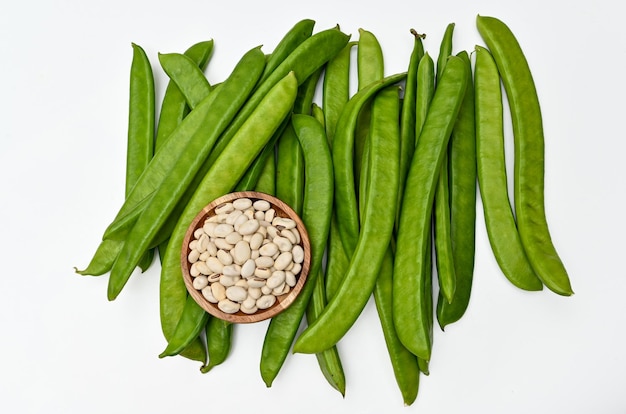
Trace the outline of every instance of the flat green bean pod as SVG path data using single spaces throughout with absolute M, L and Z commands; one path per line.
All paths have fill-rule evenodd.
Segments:
M 517 227 L 508 194 L 505 158 L 503 116 L 503 106 L 500 77 L 496 64 L 488 50 L 483 47 L 477 46 L 475 51 L 476 117 L 477 161 L 478 177 L 486 227 L 491 247 L 500 268 L 509 281 L 521 289 L 534 291 L 542 289 L 543 285 L 535 273 L 526 255 Z
M 309 115 L 293 114 L 292 121 L 295 133 L 302 146 L 305 157 L 305 174 L 304 197 L 301 216 L 307 230 L 311 244 L 311 264 L 308 279 L 296 300 L 286 309 L 272 318 L 265 336 L 260 363 L 260 371 L 265 384 L 269 387 L 277 376 L 287 356 L 316 285 L 316 281 L 322 269 L 322 262 L 330 225 L 333 197 L 333 173 L 331 157 L 324 128 L 316 119 Z M 343 388 L 341 376 L 332 376 L 328 380 L 341 391 Z M 333 374 L 342 372 L 334 365 Z M 324 357 L 333 357 L 331 354 Z
M 178 87 L 184 96 L 190 108 L 193 109 L 208 96 L 212 88 L 203 72 L 191 58 L 183 54 L 177 53 L 163 53 L 158 56 L 162 68 L 169 77 Z
M 573 294 L 569 277 L 552 241 L 545 212 L 544 182 L 545 164 L 543 123 L 541 110 L 533 78 L 526 58 L 516 38 L 507 25 L 500 20 L 492 17 L 478 16 L 476 21 L 478 30 L 492 54 L 498 68 L 508 100 L 512 119 L 514 143 L 514 199 L 517 224 L 521 240 L 527 256 L 537 275 L 548 288 L 558 294 L 566 296 Z
M 307 353 L 318 353 L 335 345 L 347 332 L 359 316 L 372 294 L 384 255 L 392 237 L 396 211 L 395 207 L 399 180 L 399 90 L 395 85 L 377 92 L 373 102 L 368 171 L 368 189 L 365 202 L 363 223 L 349 267 L 340 287 L 318 318 L 303 331 L 294 344 L 294 352 Z
M 426 279 L 433 276 L 425 272 L 425 256 L 431 254 L 429 247 L 430 224 L 435 188 L 444 153 L 466 89 L 468 68 L 460 58 L 452 56 L 448 61 L 434 95 L 415 152 L 407 178 L 396 242 L 396 252 L 394 266 L 393 301 L 393 313 L 394 323 L 400 340 L 413 354 L 427 361 L 431 359 L 431 340 L 429 336 L 429 318 L 427 304 L 423 298 L 426 290 Z
M 232 344 L 232 339 L 234 324 L 222 319 L 211 317 L 206 325 L 206 337 L 208 353 L 208 363 L 200 369 L 202 373 L 206 373 L 215 367 L 225 362 L 230 353 Z

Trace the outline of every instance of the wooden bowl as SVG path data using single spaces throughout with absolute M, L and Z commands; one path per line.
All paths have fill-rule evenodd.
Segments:
M 181 250 L 181 264 L 184 281 L 189 293 L 198 304 L 212 316 L 234 323 L 252 323 L 268 319 L 276 315 L 291 305 L 301 291 L 307 279 L 310 267 L 311 256 L 310 251 L 310 243 L 307 231 L 300 217 L 285 203 L 276 197 L 260 192 L 244 191 L 227 194 L 213 201 L 200 211 L 191 223 L 186 233 Z M 188 258 L 191 251 L 190 244 L 195 238 L 196 229 L 202 228 L 207 219 L 216 215 L 215 211 L 217 207 L 241 198 L 247 198 L 253 201 L 266 200 L 275 211 L 277 217 L 289 218 L 295 221 L 300 237 L 299 244 L 304 252 L 304 258 L 301 264 L 301 270 L 296 276 L 296 284 L 285 294 L 276 297 L 275 303 L 267 309 L 260 309 L 253 313 L 245 313 L 240 310 L 234 313 L 223 312 L 216 304 L 207 300 L 200 290 L 196 289 L 193 285 L 194 278 L 191 274 L 191 268 L 192 264 Z

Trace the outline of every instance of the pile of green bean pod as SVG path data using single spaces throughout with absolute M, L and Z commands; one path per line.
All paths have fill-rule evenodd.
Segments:
M 180 253 L 185 232 L 198 211 L 213 200 L 232 191 L 256 190 L 277 196 L 299 213 L 310 235 L 312 265 L 306 284 L 293 304 L 270 320 L 259 357 L 260 378 L 270 387 L 291 353 L 315 354 L 322 374 L 331 386 L 345 396 L 347 386 L 340 343 L 373 296 L 387 349 L 386 359 L 391 364 L 403 403 L 410 406 L 416 400 L 421 376 L 430 374 L 435 320 L 441 329 L 460 320 L 469 308 L 474 275 L 477 198 L 481 199 L 490 248 L 504 276 L 516 287 L 532 292 L 546 288 L 564 297 L 573 294 L 569 277 L 552 241 L 544 207 L 544 141 L 541 109 L 530 69 L 519 42 L 508 26 L 498 18 L 477 16 L 477 28 L 485 43 L 470 51 L 454 51 L 452 22 L 446 28 L 434 61 L 424 44 L 426 36 L 408 27 L 412 42 L 406 70 L 386 74 L 383 47 L 373 33 L 361 28 L 354 39 L 338 26 L 315 32 L 315 22 L 307 18 L 296 23 L 269 54 L 254 45 L 239 60 L 227 78 L 211 84 L 204 71 L 213 55 L 213 40 L 198 42 L 182 53 L 160 53 L 157 60 L 168 81 L 160 106 L 156 105 L 155 70 L 143 48 L 132 43 L 126 168 L 125 199 L 104 234 L 89 264 L 78 274 L 96 276 L 109 274 L 108 299 L 115 300 L 136 271 L 144 272 L 160 258 L 160 316 L 165 345 L 159 357 L 181 356 L 199 362 L 204 374 L 225 363 L 230 355 L 235 325 L 207 314 L 187 292 L 182 276 Z M 514 166 L 506 166 L 503 112 L 507 100 L 511 110 Z M 514 168 L 514 191 L 507 189 L 507 168 Z

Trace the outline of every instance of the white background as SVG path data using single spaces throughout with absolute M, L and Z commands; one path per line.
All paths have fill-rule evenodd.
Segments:
M 626 413 L 626 356 L 626 272 L 624 268 L 625 139 L 624 135 L 626 40 L 619 3 L 610 0 L 561 2 L 542 0 L 508 1 L 354 1 L 320 0 L 298 4 L 291 1 L 118 1 L 5 1 L 0 8 L 0 243 L 0 411 L 7 413 L 189 413 L 197 412 L 402 413 Z M 214 38 L 215 51 L 206 73 L 212 83 L 222 80 L 245 51 L 261 43 L 269 53 L 284 33 L 303 17 L 317 20 L 315 32 L 338 24 L 356 40 L 360 26 L 375 33 L 384 49 L 387 75 L 405 70 L 412 45 L 410 27 L 427 34 L 425 47 L 435 56 L 446 24 L 455 22 L 454 52 L 483 44 L 474 26 L 477 13 L 503 19 L 517 35 L 533 70 L 544 113 L 546 140 L 546 208 L 553 239 L 569 272 L 576 295 L 565 299 L 550 292 L 526 293 L 512 287 L 498 270 L 488 244 L 479 203 L 475 280 L 472 302 L 463 320 L 436 333 L 430 377 L 422 377 L 418 399 L 412 407 L 404 407 L 391 369 L 373 303 L 369 304 L 352 330 L 339 344 L 348 383 L 345 399 L 325 382 L 312 355 L 291 355 L 272 387 L 266 389 L 257 369 L 266 323 L 237 327 L 231 356 L 224 364 L 203 376 L 197 363 L 180 358 L 158 359 L 165 345 L 158 319 L 158 263 L 146 274 L 135 274 L 116 302 L 106 301 L 107 276 L 97 278 L 76 276 L 73 266 L 85 267 L 123 198 L 128 88 L 132 41 L 144 47 L 155 67 L 159 98 L 167 81 L 157 63 L 157 52 L 181 52 L 195 42 Z

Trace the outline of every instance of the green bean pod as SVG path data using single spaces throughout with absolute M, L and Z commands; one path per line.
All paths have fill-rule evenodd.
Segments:
M 232 344 L 232 339 L 234 324 L 212 316 L 206 325 L 206 337 L 208 353 L 208 363 L 200 369 L 202 373 L 206 373 L 215 367 L 225 362 L 230 353 Z
M 508 195 L 505 156 L 503 120 L 503 105 L 500 76 L 495 62 L 486 47 L 477 46 L 475 50 L 476 60 L 475 66 L 476 104 L 476 130 L 477 170 L 486 227 L 491 247 L 499 267 L 510 282 L 521 289 L 533 291 L 541 290 L 543 285 L 526 256 L 515 221 L 514 215 Z
M 268 78 L 277 67 L 299 46 L 307 39 L 311 37 L 315 25 L 315 21 L 310 19 L 304 19 L 297 22 L 283 37 L 272 52 L 268 57 L 264 71 L 261 77 L 261 82 Z
M 405 72 L 388 76 L 381 80 L 372 83 L 356 93 L 346 105 L 338 121 L 332 148 L 333 163 L 335 176 L 335 209 L 337 217 L 342 218 L 337 220 L 338 231 L 346 254 L 350 257 L 356 246 L 359 235 L 359 219 L 357 198 L 355 189 L 354 164 L 354 146 L 355 134 L 359 113 L 366 102 L 382 89 L 404 79 L 406 75 Z
M 373 82 L 378 81 L 384 77 L 384 59 L 381 45 L 375 35 L 370 31 L 359 29 L 359 38 L 357 52 L 357 70 L 358 90 L 362 89 Z M 361 172 L 365 149 L 370 128 L 371 110 L 371 105 L 369 102 L 364 104 L 358 116 L 357 126 L 355 130 L 354 149 L 354 158 L 355 180 L 358 184 Z
M 416 100 L 415 125 L 416 131 L 415 135 L 416 145 L 425 121 L 435 89 L 435 68 L 433 59 L 426 51 L 424 55 L 420 60 L 417 75 L 418 79 L 417 83 Z
M 426 361 L 430 360 L 432 342 L 429 336 L 429 318 L 427 304 L 424 298 L 427 280 L 433 275 L 425 273 L 425 256 L 431 254 L 429 247 L 430 226 L 435 188 L 442 161 L 467 85 L 467 67 L 460 58 L 453 56 L 448 61 L 434 95 L 419 139 L 407 178 L 396 242 L 396 253 L 394 265 L 393 306 L 394 323 L 401 341 L 412 353 Z
M 417 72 L 420 61 L 424 54 L 424 49 L 422 40 L 425 36 L 419 34 L 413 29 L 410 30 L 414 38 L 414 42 L 408 65 L 404 91 L 404 95 L 400 118 L 400 178 L 399 189 L 403 190 L 398 192 L 398 200 L 397 204 L 398 210 L 397 215 L 399 215 L 405 180 L 414 151 L 416 138 L 416 110 L 418 81 Z
M 264 340 L 260 364 L 261 377 L 269 388 L 283 365 L 312 295 L 322 268 L 322 262 L 329 229 L 332 211 L 333 189 L 333 173 L 331 157 L 324 128 L 316 119 L 308 115 L 294 114 L 292 118 L 293 127 L 305 155 L 305 176 L 304 197 L 301 216 L 308 232 L 311 245 L 311 263 L 308 279 L 296 300 L 286 309 L 271 319 Z M 341 388 L 341 377 L 334 377 L 332 383 Z M 333 370 L 334 374 L 340 370 Z
M 197 338 L 205 327 L 209 319 L 209 314 L 200 307 L 191 296 L 188 296 L 181 316 L 171 337 L 168 341 L 166 348 L 158 357 L 163 358 L 167 356 L 173 356 L 177 355 L 185 349 L 191 342 Z
M 393 252 L 390 246 L 388 247 L 379 272 L 374 291 L 375 304 L 383 332 L 388 352 L 396 380 L 404 402 L 406 406 L 412 405 L 416 399 L 419 387 L 419 379 L 420 371 L 417 359 L 401 342 L 398 337 L 393 321 L 392 306 L 393 271 Z
M 451 231 L 448 159 L 448 152 L 446 151 L 443 158 L 438 180 L 435 194 L 433 214 L 434 232 L 434 241 L 436 257 L 437 274 L 441 293 L 446 300 L 451 304 L 456 288 L 456 278 L 451 236 Z M 442 74 L 448 59 L 452 55 L 453 41 L 454 23 L 450 23 L 446 28 L 440 47 L 437 63 L 437 83 L 441 78 Z
M 493 56 L 498 68 L 508 100 L 512 119 L 514 143 L 514 201 L 518 231 L 527 256 L 537 275 L 548 288 L 559 295 L 568 296 L 573 294 L 569 277 L 552 241 L 545 212 L 544 184 L 545 164 L 543 123 L 541 110 L 533 78 L 526 58 L 516 38 L 508 26 L 498 19 L 492 17 L 478 16 L 476 21 L 478 30 Z
M 272 195 L 275 195 L 276 185 L 275 179 L 276 175 L 276 163 L 274 147 L 272 147 L 272 151 L 270 152 L 265 160 L 265 163 L 255 187 L 255 191 L 257 191 Z
M 304 176 L 304 156 L 293 127 L 290 123 L 283 132 L 277 143 L 276 156 L 276 196 L 287 204 L 298 214 L 301 212 L 303 200 Z
M 442 329 L 448 324 L 459 320 L 465 312 L 469 303 L 473 279 L 475 244 L 477 169 L 474 97 L 474 88 L 471 71 L 468 74 L 468 83 L 461 107 L 451 135 L 449 146 L 450 235 L 456 279 L 456 288 L 451 304 L 440 295 L 437 304 L 437 316 L 439 324 Z M 472 68 L 468 52 L 462 51 L 458 55 L 465 63 L 467 67 Z
M 297 81 L 292 71 L 275 85 L 256 108 L 218 158 L 202 181 L 180 217 L 177 224 L 172 233 L 163 259 L 161 275 L 162 279 L 182 282 L 183 277 L 180 265 L 180 257 L 183 240 L 188 227 L 199 211 L 213 200 L 231 191 L 257 156 L 266 145 L 291 110 L 297 93 Z M 185 309 L 181 309 L 181 290 L 163 292 L 172 294 L 172 296 L 161 296 L 161 306 L 167 308 L 167 313 L 161 313 L 165 316 L 178 317 L 176 321 L 161 321 L 168 326 L 188 317 L 183 314 Z M 193 336 L 194 332 L 190 330 L 186 335 Z M 202 316 L 194 313 L 198 319 Z M 180 336 L 184 336 L 181 331 Z
M 191 58 L 183 54 L 177 53 L 162 53 L 158 55 L 161 66 L 170 79 L 174 82 L 185 97 L 187 103 L 191 109 L 195 108 L 211 92 L 212 88 L 203 72 Z
M 131 65 L 129 107 L 127 151 L 126 164 L 126 197 L 129 194 L 153 156 L 154 148 L 155 102 L 155 91 L 153 71 L 149 60 L 144 50 L 139 45 L 132 43 L 133 57 Z
M 188 113 L 189 109 L 187 105 L 186 99 L 173 81 L 169 81 L 166 88 L 161 104 L 155 141 L 155 151 L 159 150 L 165 140 L 182 121 Z M 196 43 L 188 48 L 184 53 L 192 59 L 203 72 L 213 52 L 214 40 L 209 40 Z
M 160 185 L 128 234 L 124 244 L 112 267 L 108 287 L 108 300 L 115 299 L 130 277 L 140 255 L 149 248 L 157 245 L 162 240 L 154 241 L 155 236 L 190 184 L 211 150 L 218 137 L 242 105 L 251 88 L 260 74 L 264 64 L 264 57 L 259 49 L 255 48 L 244 55 L 227 81 L 217 90 L 205 99 L 209 108 L 204 125 L 193 138 L 188 140 L 187 146 Z
M 351 53 L 357 42 L 349 42 L 338 54 L 327 63 L 324 74 L 322 89 L 322 107 L 324 115 L 324 123 L 327 137 L 330 143 L 332 143 L 338 119 L 343 109 L 347 103 L 350 97 L 350 69 Z
M 369 138 L 371 142 L 368 167 L 368 188 L 364 211 L 363 223 L 349 267 L 341 285 L 317 319 L 302 332 L 294 344 L 294 352 L 307 353 L 318 353 L 333 346 L 343 337 L 359 316 L 371 296 L 386 249 L 391 241 L 396 212 L 395 205 L 397 199 L 399 168 L 399 90 L 395 85 L 381 90 L 374 98 L 372 110 L 372 126 Z

